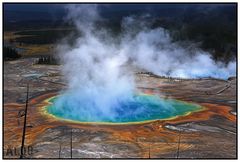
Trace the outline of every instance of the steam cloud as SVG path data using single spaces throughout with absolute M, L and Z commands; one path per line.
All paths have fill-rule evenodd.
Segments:
M 66 94 L 58 99 L 55 104 L 59 109 L 63 109 L 63 103 L 71 108 L 71 112 L 78 112 L 78 104 L 85 105 L 85 116 L 93 117 L 97 118 L 98 114 L 106 115 L 111 114 L 111 118 L 114 118 L 115 111 L 114 108 L 121 102 L 127 102 L 132 100 L 134 93 L 136 93 L 134 82 L 134 75 L 131 68 L 125 68 L 130 65 L 153 73 L 157 75 L 186 78 L 191 78 L 210 77 L 226 79 L 230 76 L 235 75 L 236 71 L 236 62 L 230 62 L 227 66 L 223 63 L 214 61 L 211 57 L 209 53 L 198 49 L 190 50 L 183 47 L 177 43 L 172 42 L 169 32 L 161 27 L 153 29 L 148 28 L 148 23 L 131 16 L 127 17 L 122 20 L 122 28 L 121 34 L 117 37 L 113 37 L 108 31 L 108 29 L 101 29 L 97 27 L 97 21 L 103 20 L 98 13 L 98 7 L 95 5 L 71 5 L 67 7 L 68 13 L 67 20 L 72 21 L 81 33 L 81 37 L 77 38 L 74 44 L 70 46 L 66 43 L 58 45 L 58 50 L 63 62 L 63 73 L 67 80 L 69 86 Z M 76 113 L 75 115 L 84 115 Z

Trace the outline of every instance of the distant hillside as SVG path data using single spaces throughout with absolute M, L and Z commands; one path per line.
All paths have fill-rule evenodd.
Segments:
M 237 48 L 236 44 L 237 36 L 236 30 L 237 30 L 237 4 L 100 4 L 99 9 L 102 16 L 107 21 L 99 22 L 101 27 L 108 27 L 117 35 L 120 31 L 122 18 L 131 15 L 140 15 L 149 14 L 153 23 L 152 28 L 161 27 L 168 29 L 171 33 L 174 41 L 190 41 L 198 43 L 199 47 L 212 53 L 213 59 L 220 60 L 227 62 L 236 58 L 237 52 L 236 54 Z M 67 4 L 42 4 L 38 5 L 30 4 L 4 4 L 4 30 L 7 31 L 11 30 L 16 31 L 34 29 L 68 27 L 73 27 L 64 20 L 66 13 L 64 6 Z

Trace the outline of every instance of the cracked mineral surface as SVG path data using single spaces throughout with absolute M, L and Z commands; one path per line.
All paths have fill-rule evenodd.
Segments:
M 138 89 L 145 93 L 154 94 L 167 98 L 172 98 L 199 104 L 207 109 L 203 111 L 193 113 L 189 115 L 175 118 L 171 120 L 157 120 L 152 122 L 130 125 L 113 125 L 85 124 L 73 123 L 56 119 L 48 115 L 43 113 L 44 105 L 46 105 L 45 100 L 60 93 L 66 87 L 64 79 L 60 72 L 61 66 L 57 65 L 40 65 L 34 64 L 34 58 L 26 58 L 13 61 L 4 62 L 4 98 L 3 121 L 4 139 L 3 143 L 4 147 L 4 158 L 19 158 L 22 137 L 23 117 L 20 112 L 25 109 L 26 91 L 26 85 L 28 81 L 30 87 L 26 134 L 25 139 L 25 146 L 31 146 L 33 149 L 31 154 L 26 153 L 24 158 L 198 158 L 236 158 L 236 146 L 237 138 L 236 129 L 237 102 L 236 87 L 237 81 L 235 77 L 232 77 L 227 80 L 221 80 L 208 78 L 202 79 L 185 79 L 160 77 L 144 73 L 136 72 L 136 82 Z

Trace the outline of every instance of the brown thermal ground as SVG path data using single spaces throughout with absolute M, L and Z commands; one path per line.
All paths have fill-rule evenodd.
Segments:
M 73 123 L 57 119 L 44 113 L 43 107 L 47 104 L 45 100 L 60 93 L 66 88 L 64 78 L 60 74 L 61 66 L 47 65 L 38 65 L 34 64 L 34 59 L 29 58 L 8 62 L 4 62 L 4 108 L 3 112 L 4 118 L 4 142 L 4 158 L 19 158 L 19 154 L 22 140 L 22 133 L 24 117 L 18 112 L 25 109 L 26 91 L 26 83 L 29 82 L 29 98 L 25 146 L 32 146 L 34 153 L 25 155 L 26 158 L 71 158 L 71 149 L 72 151 L 72 158 L 236 158 L 236 96 L 236 78 L 234 77 L 227 80 L 207 79 L 186 80 L 158 77 L 144 73 L 136 73 L 136 83 L 139 90 L 143 92 L 157 94 L 164 97 L 177 99 L 196 103 L 206 108 L 204 110 L 170 120 L 162 120 L 151 122 L 132 125 L 108 125 L 86 124 Z M 11 148 L 16 148 L 16 152 L 10 152 Z

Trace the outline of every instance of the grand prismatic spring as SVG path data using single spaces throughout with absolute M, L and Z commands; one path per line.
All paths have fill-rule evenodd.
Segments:
M 68 97 L 71 96 L 65 96 L 64 101 L 59 104 L 55 101 L 59 98 L 58 97 L 54 97 L 48 100 L 50 104 L 46 107 L 46 111 L 56 117 L 62 119 L 67 119 L 73 121 L 92 123 L 92 122 L 97 123 L 120 124 L 135 123 L 144 122 L 163 119 L 167 119 L 174 118 L 178 116 L 182 116 L 190 114 L 192 112 L 199 111 L 203 109 L 201 106 L 194 104 L 172 99 L 163 99 L 155 95 L 141 94 L 135 96 L 127 101 L 118 103 L 112 106 L 114 111 L 111 116 L 106 114 L 100 109 L 96 108 L 97 105 L 94 105 L 94 103 L 89 104 L 89 102 L 82 101 L 78 105 L 72 104 Z M 59 96 L 62 98 L 64 96 Z
M 4 15 L 3 46 L 3 103 L 3 158 L 10 159 L 88 159 L 98 158 L 103 159 L 113 158 L 132 159 L 237 159 L 237 153 L 237 67 L 236 24 L 237 4 L 156 4 L 104 4 L 65 4 L 21 4 L 5 3 L 2 10 Z

